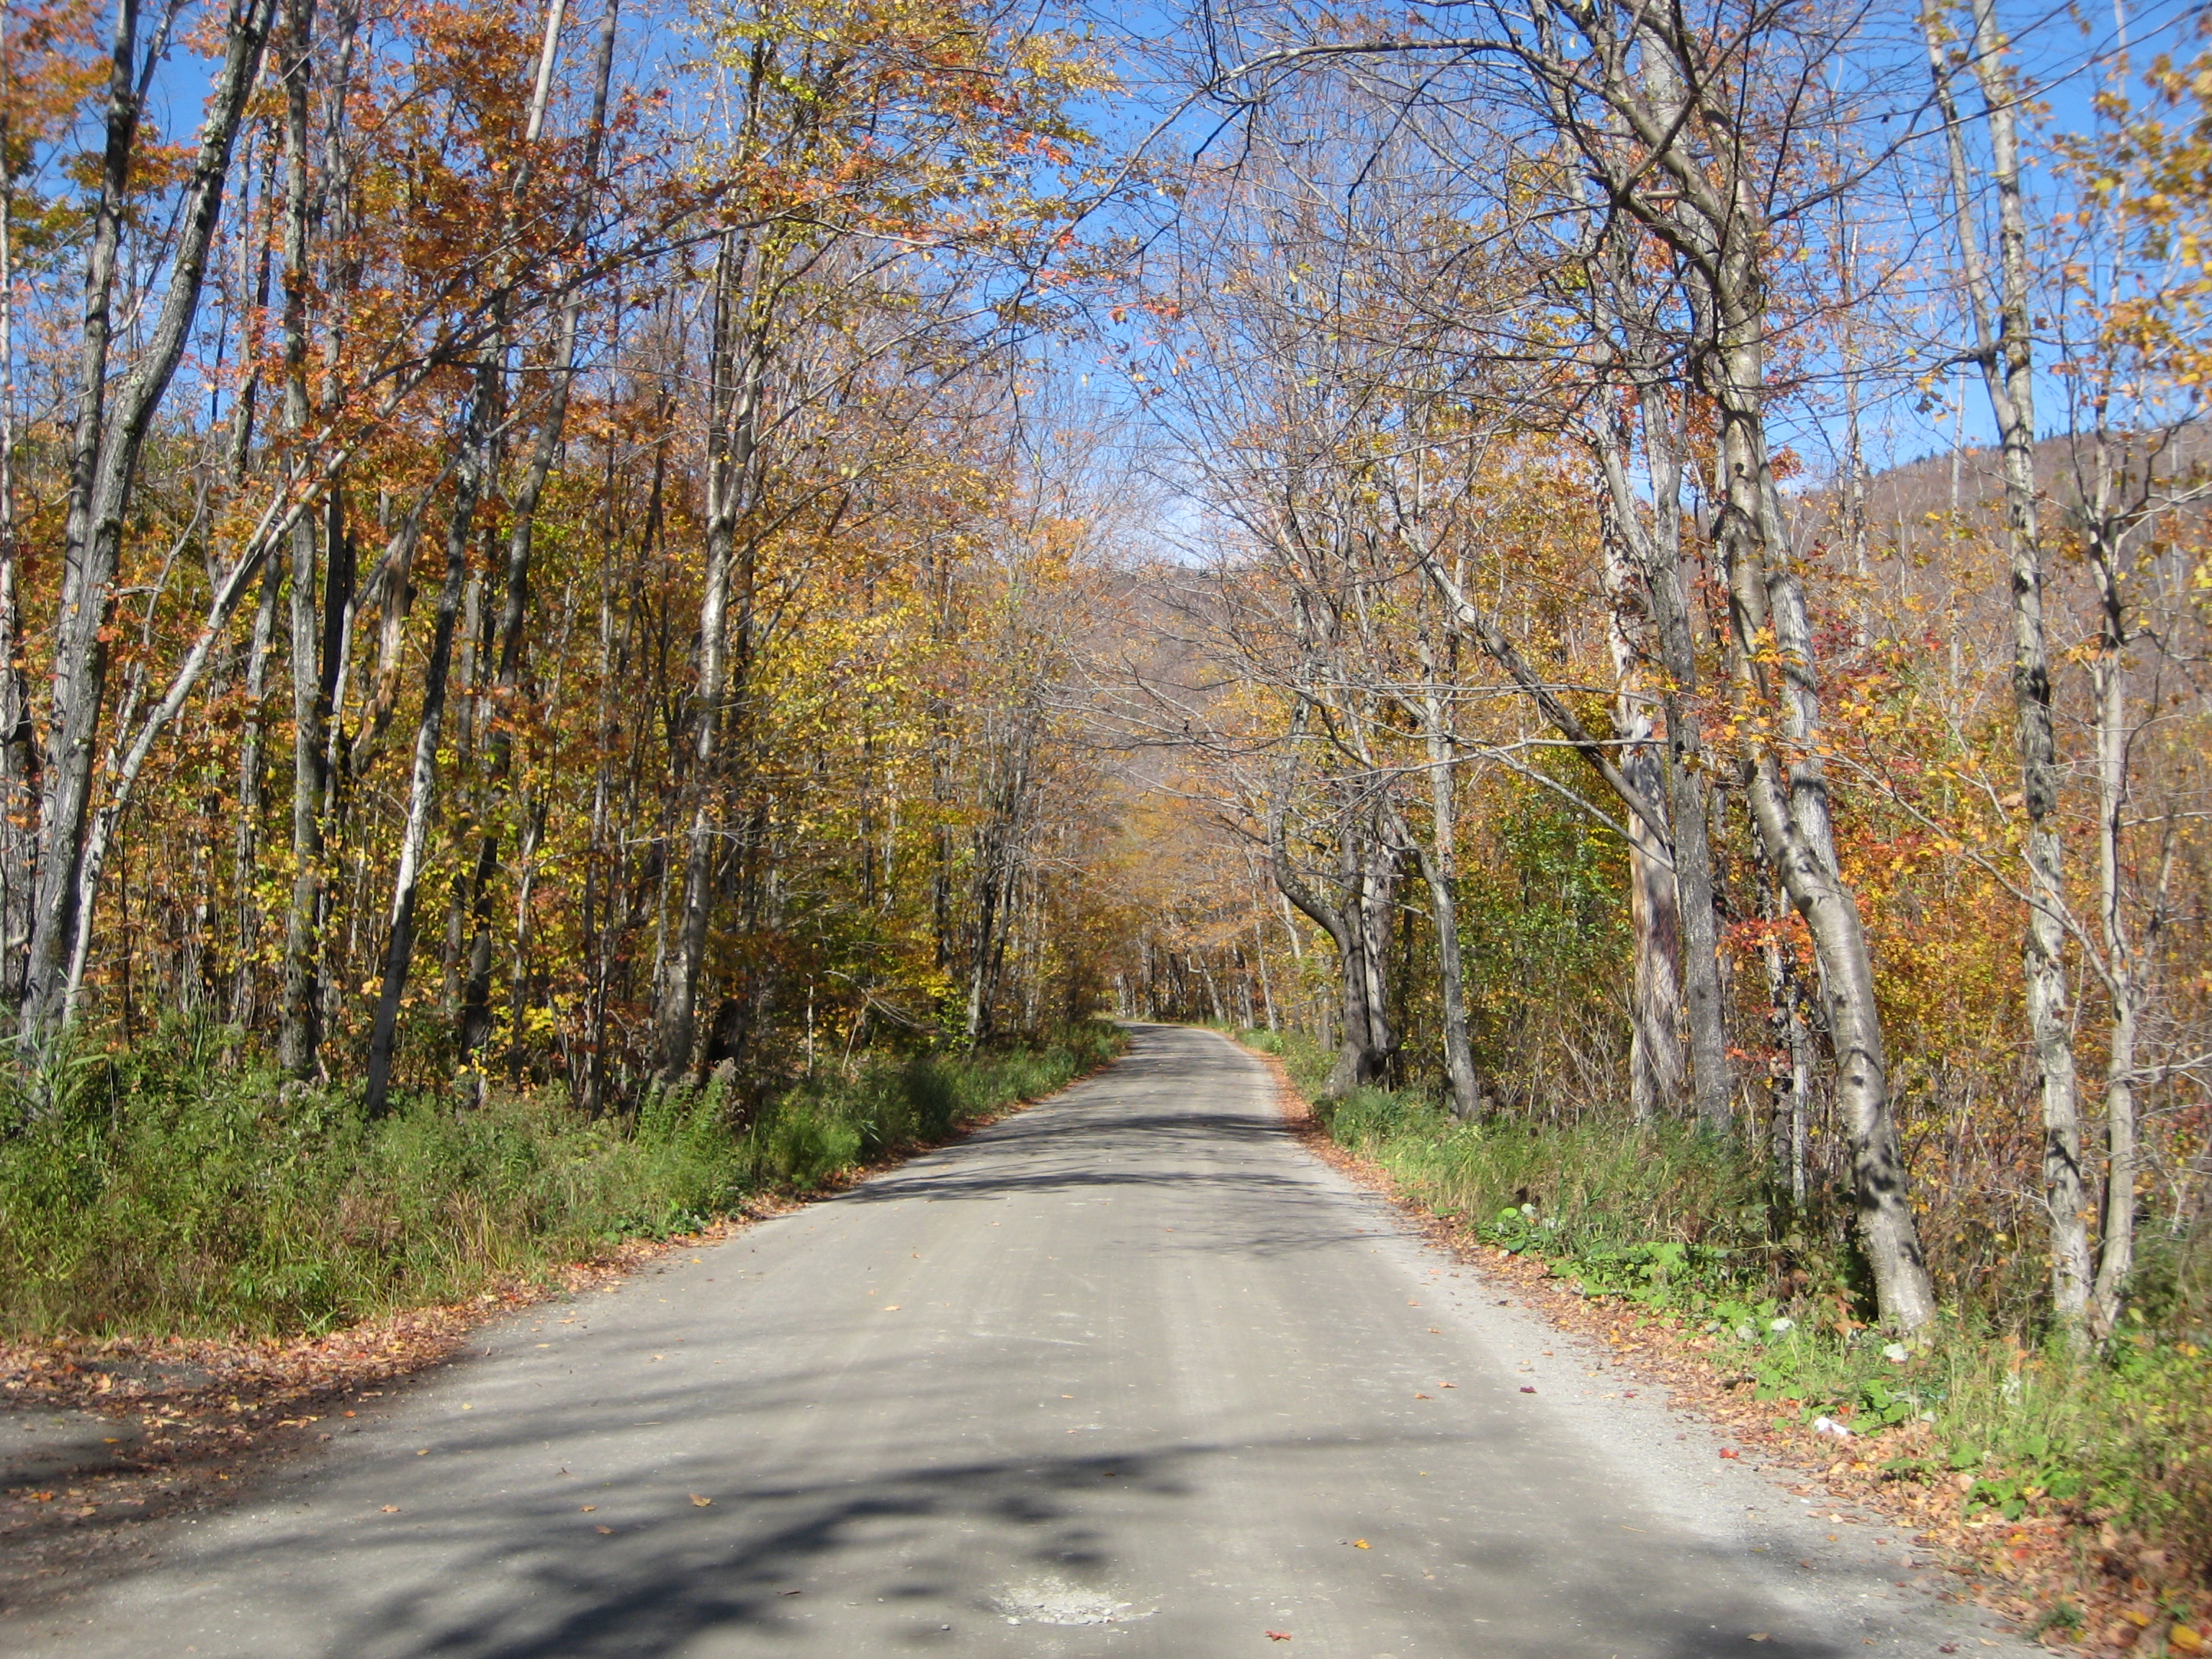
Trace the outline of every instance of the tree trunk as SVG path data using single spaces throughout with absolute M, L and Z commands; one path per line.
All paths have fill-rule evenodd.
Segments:
M 113 42 L 100 188 L 94 209 L 79 361 L 78 404 L 70 447 L 70 497 L 64 533 L 64 572 L 40 805 L 40 848 L 23 1000 L 24 1032 L 37 1042 L 62 1018 L 81 891 L 81 864 L 91 808 L 95 750 L 103 710 L 113 584 L 142 449 L 196 319 L 240 123 L 254 82 L 272 17 L 270 0 L 239 0 L 228 16 L 224 59 L 214 77 L 196 157 L 176 222 L 173 257 L 144 352 L 109 407 L 107 390 L 114 280 L 138 117 L 138 0 L 119 0 Z
M 454 496 L 447 528 L 444 579 L 440 591 L 417 731 L 380 989 L 369 1048 L 365 1107 L 370 1117 L 381 1116 L 387 1109 L 398 1017 L 410 967 L 422 865 L 435 805 L 436 767 L 455 633 L 468 574 L 468 548 L 488 461 L 489 410 L 496 398 L 493 368 L 480 368 L 462 442 L 464 457 L 454 475 Z
M 1325 899 L 1304 878 L 1289 855 L 1286 825 L 1296 771 L 1295 755 L 1281 766 L 1268 806 L 1267 830 L 1271 872 L 1279 892 L 1324 930 L 1336 947 L 1339 961 L 1341 1022 L 1339 1057 L 1326 1086 L 1328 1094 L 1340 1097 L 1356 1086 L 1379 1082 L 1386 1076 L 1395 1046 L 1380 996 L 1382 946 L 1387 947 L 1390 896 L 1386 882 L 1381 905 L 1371 902 L 1377 861 L 1395 862 L 1394 855 L 1383 854 L 1371 825 L 1363 838 L 1356 816 L 1347 809 L 1340 815 L 1338 828 L 1337 902 Z M 1292 725 L 1293 746 L 1303 734 L 1310 710 L 1302 699 Z
M 0 176 L 0 1006 L 16 1007 L 23 997 L 24 951 L 31 930 L 35 843 L 31 824 L 38 781 L 37 754 L 27 677 L 24 670 L 22 627 L 18 579 L 15 494 L 15 265 L 12 216 L 12 177 Z M 10 137 L 4 117 L 0 117 L 0 152 L 4 152 Z
M 2131 738 L 2125 706 L 2124 629 L 2120 571 L 2110 562 L 2098 568 L 2106 617 L 2095 670 L 2099 706 L 2096 723 L 2100 789 L 2100 909 L 2112 1011 L 2106 1074 L 2106 1170 L 2101 1231 L 2088 1312 L 2089 1329 L 2101 1342 L 2116 1331 L 2132 1269 L 2137 1163 L 2135 1073 L 2142 992 L 2135 941 L 2124 911 L 2124 816 L 2129 795 L 2128 757 Z
M 565 297 L 558 316 L 544 410 L 528 465 L 511 505 L 503 593 L 497 631 L 497 659 L 490 716 L 483 831 L 471 878 L 468 906 L 474 928 L 461 1003 L 459 1048 L 463 1065 L 470 1065 L 489 1037 L 491 1028 L 492 890 L 500 861 L 520 699 L 524 680 L 523 651 L 537 513 L 564 438 L 566 416 L 577 352 L 584 290 L 580 284 Z M 593 105 L 586 135 L 584 166 L 586 177 L 596 175 L 610 85 L 618 7 L 611 3 L 604 14 L 596 58 Z M 564 0 L 552 0 L 525 142 L 534 144 L 540 137 Z M 532 815 L 526 802 L 522 814 L 526 823 Z M 509 1040 L 520 1044 L 518 1028 Z
M 713 291 L 705 579 L 700 617 L 700 652 L 689 787 L 694 803 L 685 846 L 683 891 L 674 952 L 659 1012 L 659 1077 L 665 1085 L 679 1081 L 690 1069 L 696 1044 L 696 1006 L 711 907 L 717 803 L 730 658 L 729 617 L 740 523 L 752 466 L 767 345 L 746 294 L 754 261 L 750 241 L 727 232 L 718 252 Z
M 292 836 L 294 878 L 286 920 L 277 1056 L 280 1069 L 294 1079 L 310 1079 L 319 1072 L 320 1036 L 319 914 L 321 907 L 327 695 L 318 601 L 318 531 L 313 515 L 303 515 L 291 532 L 289 612 L 294 740 Z M 285 374 L 283 428 L 294 444 L 303 441 L 311 414 L 307 376 L 308 262 L 312 211 L 307 150 L 313 0 L 286 0 L 282 75 L 285 94 L 284 148 L 286 216 L 282 331 Z
M 1680 1036 L 1683 1013 L 1680 918 L 1670 850 L 1643 818 L 1632 814 L 1627 818 L 1630 912 L 1633 955 L 1631 1006 L 1630 1102 L 1632 1115 L 1638 1123 L 1677 1112 L 1687 1082 Z M 1608 610 L 1607 641 L 1614 678 L 1613 728 L 1621 772 L 1644 798 L 1656 802 L 1666 796 L 1663 769 L 1656 743 L 1641 648 L 1631 631 L 1630 608 L 1636 602 L 1631 559 L 1617 502 L 1601 532 Z
M 1698 685 L 1695 638 L 1682 556 L 1682 468 L 1672 385 L 1655 330 L 1633 298 L 1634 263 L 1625 258 L 1615 263 L 1610 304 L 1638 402 L 1650 499 L 1648 516 L 1641 508 L 1629 469 L 1627 420 L 1600 417 L 1593 433 L 1615 526 L 1627 544 L 1658 653 L 1658 709 L 1666 731 L 1660 769 L 1667 808 L 1684 1016 L 1687 1030 L 1691 1084 L 1697 1118 L 1713 1130 L 1725 1129 L 1733 1115 L 1734 1078 L 1728 1051 L 1705 754 L 1693 706 Z
M 2000 438 L 2008 550 L 2015 734 L 2021 763 L 2029 900 L 2023 967 L 2025 1002 L 2040 1078 L 2044 1196 L 2050 1229 L 2053 1307 L 2057 1323 L 2078 1341 L 2087 1310 L 2091 1270 L 2076 1066 L 2068 1011 L 2064 963 L 2063 847 L 2055 825 L 2058 780 L 2043 600 L 2044 578 L 2035 477 L 2033 349 L 2030 279 L 2014 88 L 1991 0 L 1973 0 L 1973 67 L 1985 102 L 1999 210 L 1997 293 L 1992 297 L 1973 212 L 1963 135 L 1934 15 L 1923 21 L 1939 108 L 1945 118 L 1954 213 L 1963 272 L 1984 382 Z
M 266 667 L 274 629 L 280 585 L 276 562 L 272 560 L 263 571 L 259 597 L 249 640 L 244 679 L 246 709 L 240 750 L 238 812 L 234 837 L 234 881 L 237 907 L 237 961 L 229 1018 L 236 1024 L 247 1025 L 254 1019 L 261 919 L 260 900 L 254 888 L 264 780 L 264 740 L 266 714 Z
M 2096 699 L 2094 723 L 2099 787 L 2099 900 L 2106 981 L 2112 1005 L 2106 1075 L 2106 1168 L 2101 1231 L 2087 1311 L 2088 1328 L 2099 1341 L 2109 1340 L 2118 1326 L 2133 1267 L 2136 1169 L 2136 1055 L 2144 1000 L 2143 966 L 2126 909 L 2125 819 L 2130 794 L 2130 756 L 2136 732 L 2130 725 L 2127 699 L 2129 624 L 2125 532 L 2109 511 L 2113 471 L 2111 444 L 2100 413 L 2094 520 L 2085 538 L 2100 601 L 2099 644 L 2091 671 Z
M 1427 697 L 1426 722 L 1433 851 L 1420 857 L 1421 872 L 1429 887 L 1437 934 L 1444 1057 L 1453 1114 L 1463 1121 L 1475 1121 L 1484 1114 L 1484 1101 L 1480 1075 L 1474 1062 L 1468 1020 L 1468 993 L 1456 911 L 1456 782 L 1449 737 L 1443 728 L 1443 710 L 1432 693 Z
M 1727 489 L 1721 532 L 1744 701 L 1753 708 L 1778 701 L 1790 759 L 1761 742 L 1745 762 L 1746 787 L 1762 842 L 1794 905 L 1805 918 L 1820 956 L 1838 1066 L 1838 1097 L 1850 1137 L 1856 1218 L 1885 1323 L 1910 1332 L 1926 1325 L 1936 1314 L 1893 1115 L 1872 963 L 1856 897 L 1841 878 L 1835 853 L 1826 775 L 1818 755 L 1819 701 L 1811 627 L 1789 547 L 1766 446 L 1761 404 L 1764 384 L 1763 322 L 1757 275 L 1747 255 L 1723 261 L 1716 307 L 1723 320 L 1713 392 L 1720 411 Z M 1758 660 L 1770 648 L 1779 657 L 1778 686 L 1761 685 Z

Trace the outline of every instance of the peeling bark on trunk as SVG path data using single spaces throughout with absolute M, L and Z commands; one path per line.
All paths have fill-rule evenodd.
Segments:
M 1463 1121 L 1474 1121 L 1484 1115 L 1485 1105 L 1480 1076 L 1474 1061 L 1467 1015 L 1468 988 L 1456 908 L 1456 786 L 1452 742 L 1444 725 L 1444 709 L 1432 690 L 1424 696 L 1422 713 L 1427 752 L 1432 847 L 1425 850 L 1417 839 L 1408 836 L 1429 893 L 1437 939 L 1444 1058 L 1452 1113 Z M 1430 686 L 1437 683 L 1430 645 L 1423 639 L 1420 654 Z

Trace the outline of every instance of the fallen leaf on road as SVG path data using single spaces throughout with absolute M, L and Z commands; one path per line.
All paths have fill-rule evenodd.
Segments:
M 1750 1633 L 1748 1639 L 1754 1642 L 1765 1642 L 1771 1639 L 1771 1636 L 1769 1632 L 1761 1632 Z
M 1948 1654 L 1953 1654 L 1958 1651 L 1957 1644 L 1945 1644 L 1939 1645 L 1938 1653 Z
M 895 1311 L 899 1310 L 900 1304 L 890 1304 L 880 1310 L 883 1311 Z
M 1292 1639 L 1291 1633 L 1274 1631 L 1267 1631 L 1264 1633 L 1268 1640 L 1278 1642 L 1286 1642 Z
M 799 1595 L 802 1594 L 802 1590 L 796 1589 L 783 1590 L 779 1592 L 780 1595 L 787 1597 Z
M 614 1530 L 611 1527 L 603 1525 L 596 1526 L 595 1531 L 604 1535 L 611 1535 Z
M 1353 1541 L 1352 1547 L 1364 1550 L 1370 1548 L 1370 1543 L 1363 1538 Z
M 709 1498 L 695 1493 L 689 1494 L 690 1503 L 696 1507 L 707 1507 L 711 1505 L 713 1500 Z
M 583 1505 L 580 1511 L 583 1513 L 591 1513 L 596 1510 L 596 1505 Z
M 1432 1396 L 1424 1394 L 1416 1393 L 1413 1397 L 1417 1400 L 1428 1400 L 1432 1398 Z
M 1721 1459 L 1740 1460 L 1740 1453 L 1734 1448 L 1724 1447 L 1720 1449 L 1718 1455 Z
M 2192 1626 L 2177 1624 L 2169 1630 L 2166 1640 L 2171 1651 L 2179 1654 L 2197 1654 L 2203 1651 L 2206 1645 L 2205 1638 Z
M 386 1514 L 393 1514 L 400 1512 L 399 1506 L 387 1505 L 382 1506 L 381 1512 Z
M 1533 1395 L 1538 1391 L 1532 1386 L 1522 1385 L 1519 1391 L 1523 1394 Z

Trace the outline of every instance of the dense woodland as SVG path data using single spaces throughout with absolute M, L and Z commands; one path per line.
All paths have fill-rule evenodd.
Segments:
M 825 0 L 747 6 L 256 0 L 219 5 L 49 1 L 0 14 L 0 988 L 14 1031 L 9 1137 L 92 1109 L 112 1128 L 172 1099 L 165 1055 L 247 1098 L 249 1137 L 528 1102 L 622 1133 L 672 1097 L 707 1100 L 725 1127 L 891 1057 L 982 1055 L 1109 1012 L 1305 1033 L 1336 1052 L 1328 1093 L 1419 1096 L 1475 1126 L 1686 1125 L 1756 1176 L 1775 1238 L 1824 1238 L 1850 1258 L 1835 1316 L 1909 1334 L 1951 1312 L 2087 1346 L 2189 1296 L 2212 1113 L 2212 482 L 2200 426 L 2212 289 L 2212 55 L 2191 18 L 1715 2 L 1662 14 L 1600 0 L 1450 4 L 1386 21 L 1267 4 L 1170 16 L 1145 40 L 1074 12 Z

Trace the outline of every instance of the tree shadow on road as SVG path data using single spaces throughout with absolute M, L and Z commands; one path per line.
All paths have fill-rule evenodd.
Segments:
M 355 1585 L 407 1582 L 409 1589 L 368 1595 L 323 1653 L 333 1659 L 653 1659 L 703 1650 L 836 1654 L 897 1650 L 1034 1651 L 1038 1634 L 1010 1629 L 991 1599 L 994 1588 L 1035 1581 L 1090 1588 L 1162 1621 L 1144 1633 L 1163 1639 L 1217 1586 L 1136 1582 L 1148 1540 L 1186 1533 L 1229 1458 L 1269 1454 L 1319 1477 L 1332 1459 L 1376 1452 L 1372 1438 L 1159 1448 L 1137 1454 L 915 1463 L 875 1477 L 819 1486 L 775 1479 L 717 1491 L 710 1507 L 692 1506 L 681 1483 L 605 1503 L 593 1516 L 544 1503 L 491 1518 L 465 1508 L 422 1517 L 408 1534 L 349 1543 L 348 1577 Z M 1664 1659 L 1839 1659 L 1841 1647 L 1789 1635 L 1789 1616 L 1729 1587 L 1724 1559 L 1684 1540 L 1625 1551 L 1614 1526 L 1577 1521 L 1535 1499 L 1521 1529 L 1504 1524 L 1444 1545 L 1458 1582 L 1429 1589 L 1421 1612 L 1441 1636 L 1480 1627 L 1483 1652 L 1500 1659 L 1555 1659 L 1634 1654 Z M 335 1539 L 302 1535 L 256 1553 L 258 1559 L 196 1565 L 261 1574 L 331 1561 Z M 1331 1589 L 1356 1596 L 1371 1561 L 1362 1556 L 1358 1572 L 1330 1568 Z M 441 1563 L 434 1574 L 421 1571 L 426 1550 Z

